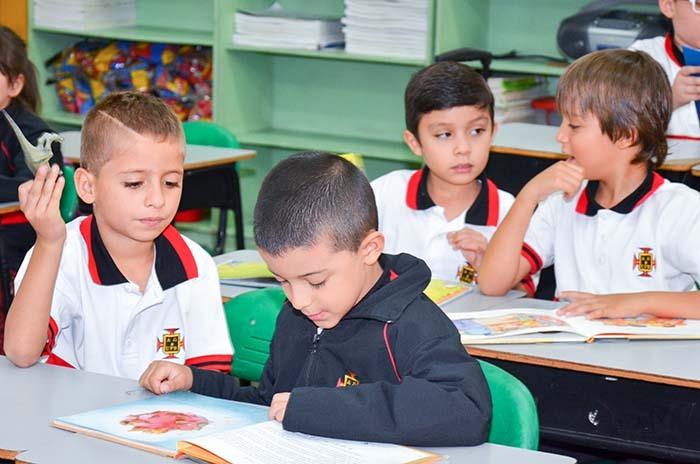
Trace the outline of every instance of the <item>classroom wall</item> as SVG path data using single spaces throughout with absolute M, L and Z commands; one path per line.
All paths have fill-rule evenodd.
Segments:
M 14 30 L 23 40 L 27 41 L 27 3 L 14 0 L 0 0 L 0 24 L 7 26 Z

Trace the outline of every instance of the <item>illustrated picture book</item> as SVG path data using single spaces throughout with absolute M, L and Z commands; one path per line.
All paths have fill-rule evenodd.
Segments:
M 438 279 L 432 279 L 424 291 L 425 294 L 434 302 L 439 305 L 447 303 L 471 291 L 473 287 L 466 284 Z
M 460 332 L 462 344 L 523 343 L 592 341 L 599 338 L 654 339 L 700 339 L 700 320 L 673 318 L 664 318 L 644 315 L 632 318 L 608 318 L 589 320 L 582 316 L 570 317 L 557 316 L 555 309 L 536 309 L 515 308 L 509 309 L 490 310 L 447 314 Z
M 247 287 L 262 288 L 276 286 L 280 285 L 269 270 L 264 262 L 242 261 L 236 261 L 234 260 L 222 263 L 217 266 L 220 283 L 226 285 L 233 285 Z
M 428 463 L 437 461 L 441 456 L 419 450 L 397 445 L 338 440 L 284 431 L 279 423 L 268 420 L 268 407 L 203 396 L 189 392 L 176 392 L 68 416 L 56 418 L 52 423 L 54 427 L 103 439 L 173 458 L 190 457 L 201 462 L 247 464 L 304 462 L 308 463 L 347 462 Z

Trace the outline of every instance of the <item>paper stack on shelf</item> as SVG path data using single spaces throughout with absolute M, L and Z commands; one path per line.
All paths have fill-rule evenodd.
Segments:
M 87 30 L 99 28 L 134 26 L 136 22 L 136 0 L 34 0 L 34 22 L 36 26 L 75 30 Z
M 314 50 L 343 46 L 344 40 L 340 18 L 296 14 L 283 9 L 276 1 L 271 7 L 261 12 L 237 11 L 235 15 L 235 31 L 233 35 L 233 43 L 238 45 L 262 47 Z
M 545 78 L 538 76 L 519 76 L 517 77 L 492 77 L 488 78 L 488 84 L 494 96 L 495 102 L 495 120 L 500 123 L 517 122 L 535 122 L 537 117 L 537 113 L 531 106 L 532 100 L 544 96 L 548 93 L 547 83 Z
M 427 57 L 429 5 L 428 0 L 345 0 L 345 15 L 342 19 L 346 42 L 346 49 L 348 53 L 404 58 L 421 60 Z

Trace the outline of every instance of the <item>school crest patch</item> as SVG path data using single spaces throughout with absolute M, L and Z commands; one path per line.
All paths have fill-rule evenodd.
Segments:
M 355 385 L 359 385 L 360 383 L 355 373 L 349 370 L 342 378 L 338 378 L 337 382 L 336 387 L 346 387 Z
M 179 328 L 167 328 L 161 338 L 157 338 L 156 351 L 161 351 L 166 355 L 164 359 L 172 359 L 177 358 L 177 356 L 184 347 L 184 337 L 178 332 Z
M 640 247 L 639 252 L 634 255 L 633 260 L 633 269 L 638 272 L 639 272 L 638 276 L 643 277 L 652 277 L 651 272 L 655 270 L 656 264 L 656 259 L 653 253 L 653 249 L 645 247 Z
M 460 267 L 457 272 L 457 279 L 461 282 L 469 284 L 474 284 L 476 280 L 477 273 L 475 268 L 469 263 L 466 263 Z

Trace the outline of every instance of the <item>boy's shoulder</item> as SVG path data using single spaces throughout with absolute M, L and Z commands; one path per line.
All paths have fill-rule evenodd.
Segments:
M 371 185 L 375 192 L 379 190 L 400 189 L 405 189 L 410 181 L 411 177 L 421 170 L 402 169 L 393 171 L 379 177 L 371 182 Z
M 647 53 L 657 60 L 664 56 L 667 56 L 666 43 L 667 40 L 665 36 L 658 36 L 652 38 L 637 40 L 629 46 L 629 49 L 638 51 L 642 51 Z

